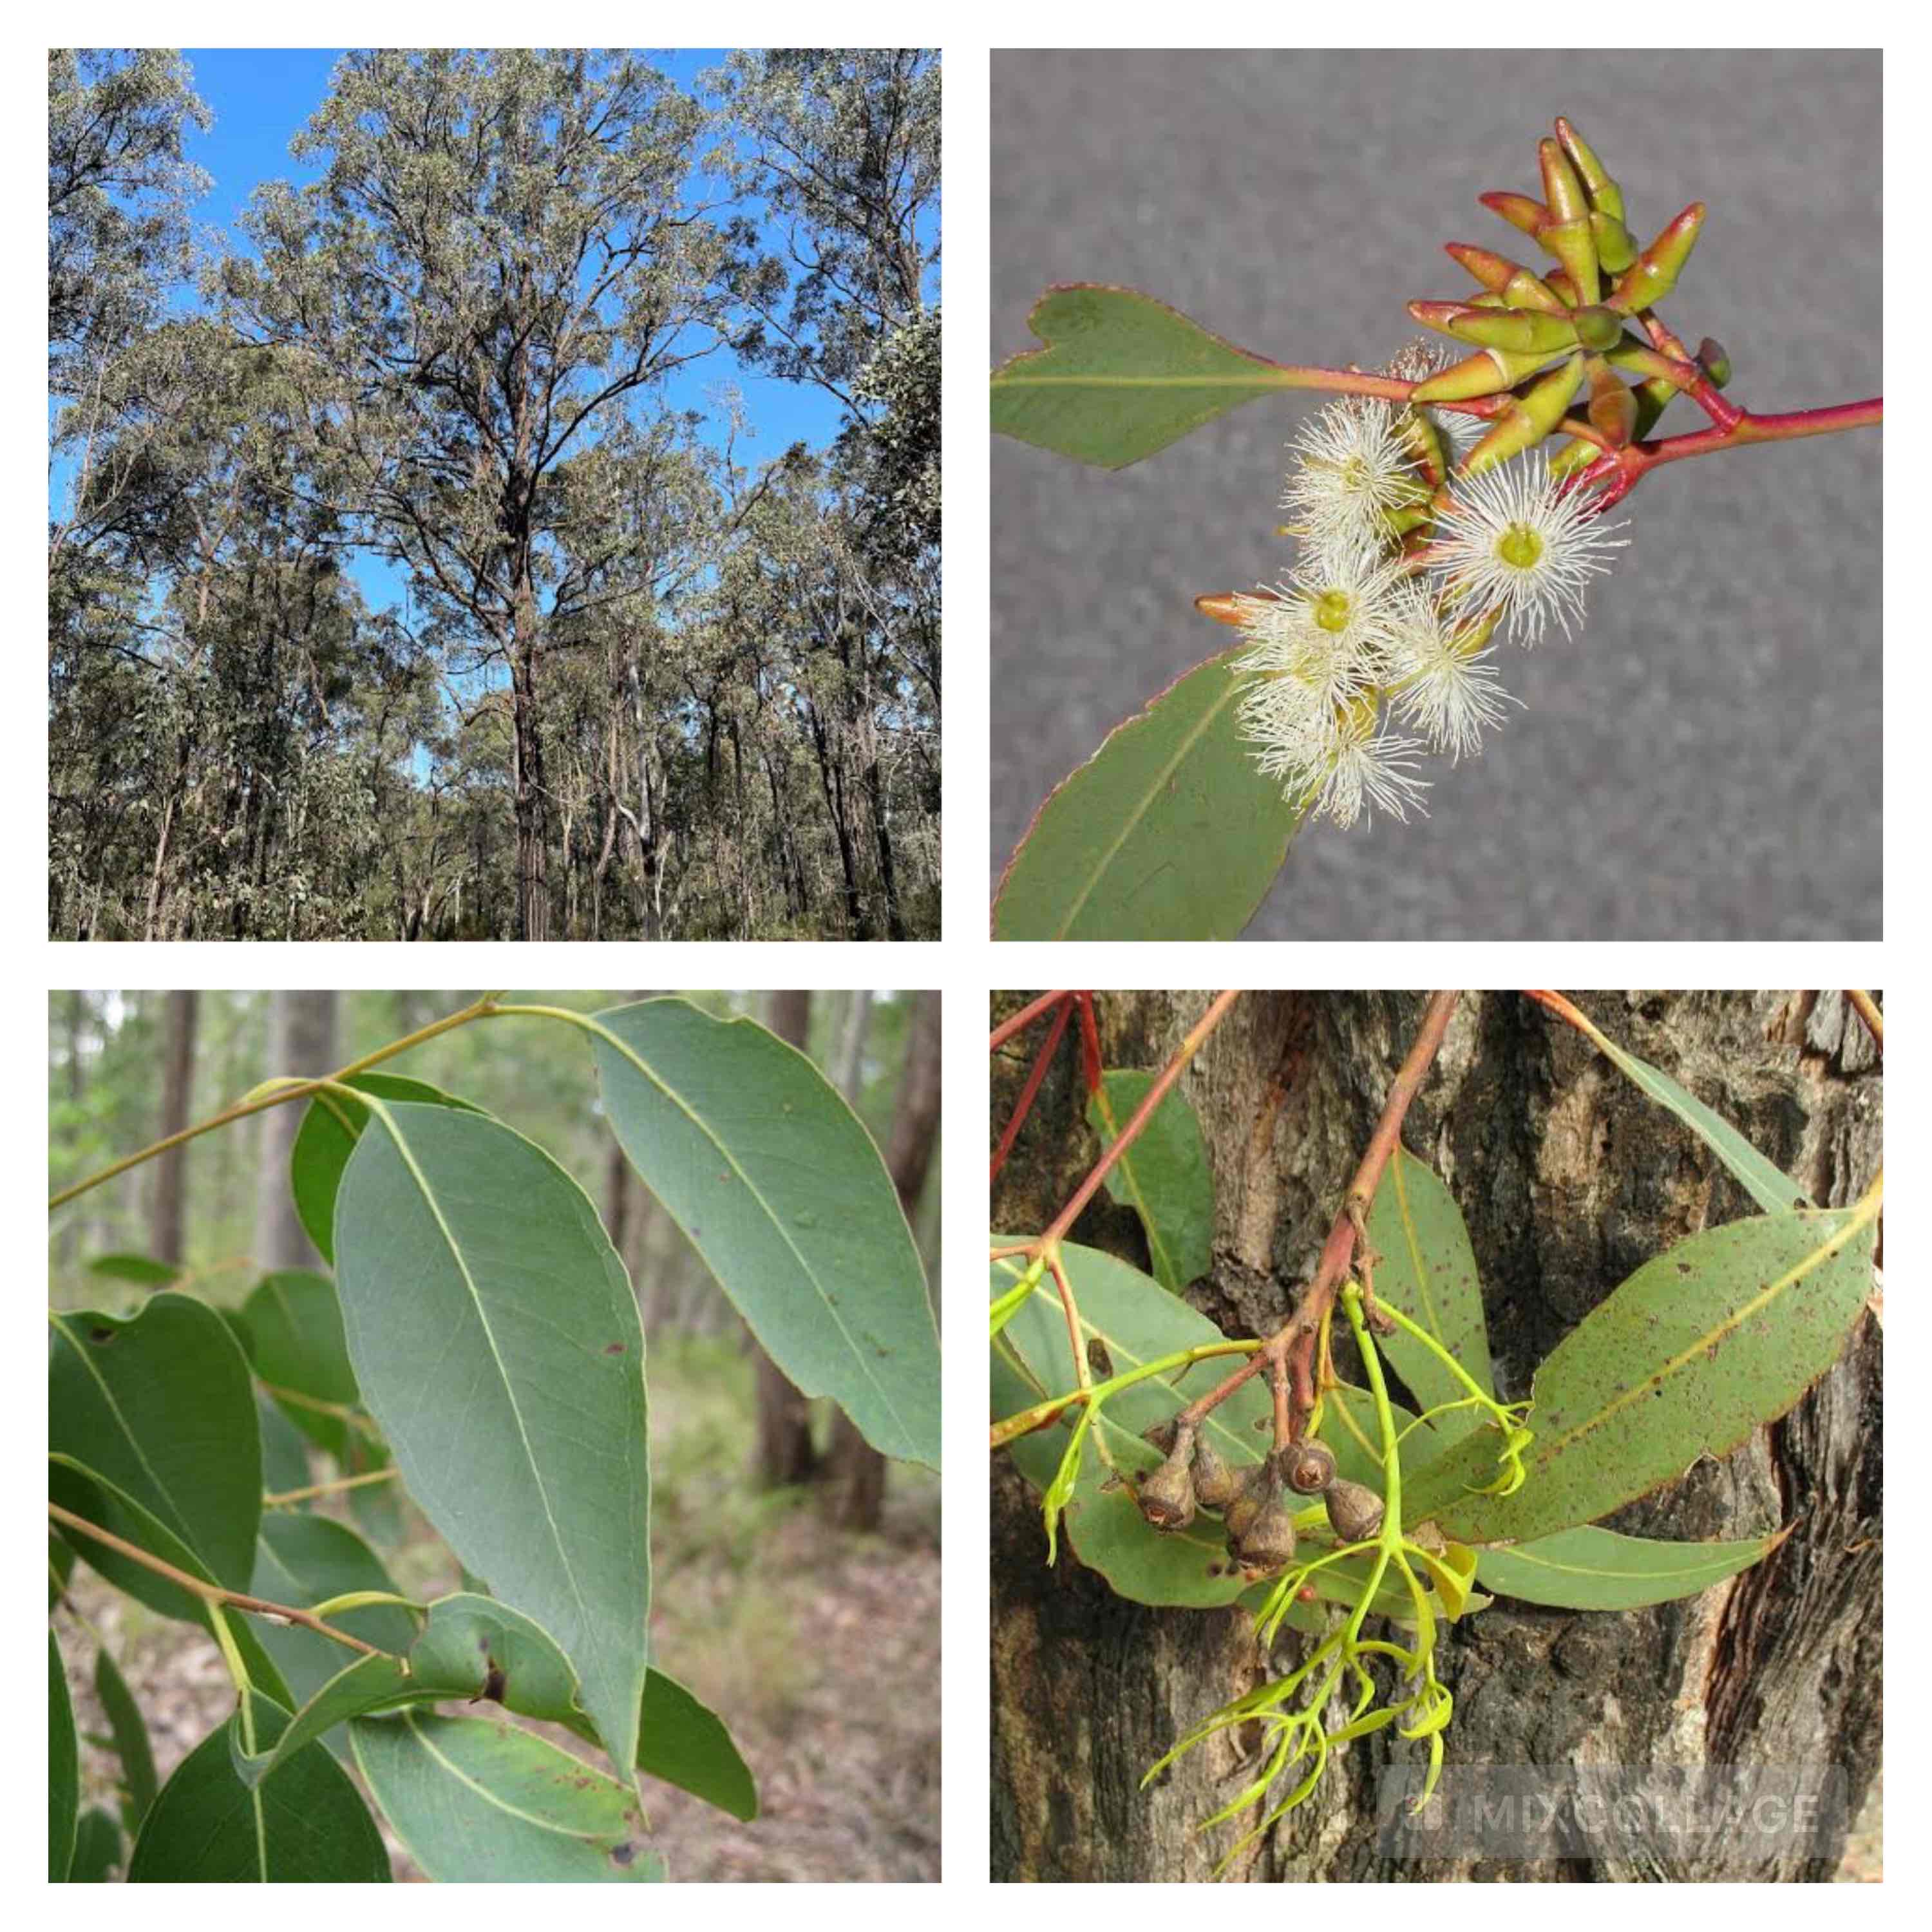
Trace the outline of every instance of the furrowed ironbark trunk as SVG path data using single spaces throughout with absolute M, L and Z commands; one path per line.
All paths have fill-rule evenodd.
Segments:
M 1574 1613 L 1498 1601 L 1443 1633 L 1438 1666 L 1456 1702 L 1446 1744 L 1451 1763 L 1841 1765 L 1855 1816 L 1881 1761 L 1880 1329 L 1868 1313 L 1834 1366 L 1785 1418 L 1608 1520 L 1624 1532 L 1677 1540 L 1744 1536 L 1793 1526 L 1770 1558 L 1699 1598 L 1624 1614 Z M 1192 1830 L 1246 1783 L 1235 1733 L 1186 1757 L 1145 1793 L 1138 1778 L 1184 1729 L 1270 1674 L 1241 1612 L 1155 1610 L 1122 1600 L 1066 1552 L 1049 1570 L 1036 1497 L 1000 1456 L 992 1465 L 992 1875 L 998 1880 L 1201 1880 L 1236 1832 Z M 1568 1027 L 1515 994 L 1466 995 L 1402 1138 L 1448 1181 L 1466 1219 L 1481 1275 L 1500 1390 L 1525 1396 L 1534 1364 L 1640 1263 L 1688 1232 L 1742 1216 L 1752 1205 L 1705 1147 Z M 1234 1335 L 1270 1333 L 1306 1276 L 1423 1009 L 1420 994 L 1253 994 L 1238 1004 L 1182 1081 L 1202 1125 L 1217 1186 L 1214 1265 L 1185 1295 Z M 1689 1086 L 1823 1204 L 1856 1200 L 1880 1162 L 1882 1084 L 1870 1040 L 1839 994 L 1690 992 L 1579 994 L 1575 1001 L 1607 1035 Z M 1814 1856 L 1762 1853 L 1742 1834 L 1647 1845 L 1626 1862 L 1391 1863 L 1376 1850 L 1375 1776 L 1419 1749 L 1382 1732 L 1334 1756 L 1312 1800 L 1258 1842 L 1230 1876 L 1252 1880 L 1821 1880 L 1834 1875 L 1843 1842 Z M 994 1190 L 994 1225 L 1011 1232 L 1044 1228 L 1098 1156 L 1070 1038 Z M 1158 1069 L 1209 999 L 1208 994 L 1104 994 L 1097 1001 L 1106 1064 Z M 1138 1222 L 1100 1194 L 1072 1236 L 1148 1266 Z M 1030 1030 L 993 1057 L 992 1133 L 1004 1124 L 1041 1035 Z M 1292 1634 L 1276 1648 L 1273 1675 L 1301 1653 Z M 1023 1001 L 996 994 L 995 1021 Z

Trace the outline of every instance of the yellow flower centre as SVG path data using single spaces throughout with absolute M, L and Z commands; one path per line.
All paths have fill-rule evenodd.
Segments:
M 1334 635 L 1346 631 L 1353 615 L 1353 600 L 1348 592 L 1331 589 L 1321 593 L 1312 601 L 1312 610 L 1316 626 Z
M 1534 568 L 1544 554 L 1544 542 L 1541 535 L 1534 529 L 1521 522 L 1512 524 L 1504 532 L 1496 544 L 1496 554 L 1502 561 L 1514 568 L 1526 571 Z

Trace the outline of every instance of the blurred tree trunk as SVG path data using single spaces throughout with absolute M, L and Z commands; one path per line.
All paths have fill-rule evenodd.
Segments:
M 941 1092 L 940 994 L 936 989 L 915 994 L 886 1160 L 908 1224 L 912 1222 L 928 1172 L 939 1124 Z M 869 1445 L 842 1411 L 835 1419 L 832 1450 L 834 1520 L 843 1526 L 868 1530 L 878 1527 L 885 1491 L 886 1460 Z
M 808 1403 L 753 1340 L 751 1346 L 756 1350 L 758 1427 L 755 1475 L 762 1486 L 778 1487 L 810 1481 L 817 1466 Z M 767 996 L 766 1023 L 772 1032 L 803 1052 L 808 1049 L 812 994 L 808 991 L 775 991 Z
M 1880 1330 L 1867 1316 L 1834 1367 L 1784 1420 L 1610 1520 L 1627 1532 L 1682 1539 L 1746 1536 L 1795 1525 L 1772 1558 L 1698 1598 L 1617 1616 L 1497 1605 L 1444 1631 L 1438 1666 L 1456 1699 L 1449 1760 L 1509 1765 L 1840 1764 L 1855 1816 L 1880 1762 Z M 997 1458 L 992 1472 L 992 1873 L 996 1880 L 1162 1880 L 1203 1878 L 1232 1834 L 1192 1830 L 1239 1789 L 1238 1731 L 1184 1759 L 1144 1794 L 1138 1778 L 1183 1730 L 1300 1654 L 1286 1636 L 1270 1670 L 1241 1612 L 1150 1610 L 1119 1599 L 1067 1552 L 1048 1570 L 1036 1497 Z M 1704 1147 L 1568 1028 L 1515 994 L 1466 996 L 1403 1137 L 1448 1182 L 1466 1218 L 1482 1278 L 1500 1390 L 1519 1398 L 1549 1348 L 1642 1262 L 1687 1234 L 1751 1212 L 1751 1204 Z M 1423 1010 L 1421 994 L 1280 992 L 1241 1000 L 1182 1081 L 1203 1126 L 1217 1187 L 1214 1267 L 1186 1295 L 1232 1335 L 1272 1332 L 1307 1272 Z M 1576 996 L 1604 1033 L 1689 1086 L 1824 1205 L 1856 1200 L 1880 1161 L 1882 1087 L 1869 1040 L 1838 994 L 1686 992 Z M 1630 1863 L 1391 1864 L 1376 1851 L 1375 1774 L 1417 1749 L 1383 1732 L 1334 1756 L 1313 1798 L 1246 1852 L 1233 1875 L 1255 1880 L 1377 1881 L 1550 1878 L 1784 1880 L 1831 1878 L 1843 1847 L 1777 1858 L 1736 1835 L 1653 1844 Z M 1096 1160 L 1071 1043 L 1065 1042 L 994 1195 L 994 1226 L 1042 1228 Z M 1209 996 L 1154 992 L 1106 994 L 1098 1003 L 1107 1065 L 1160 1068 Z M 1071 1237 L 1148 1265 L 1138 1222 L 1100 1194 Z M 1036 1030 L 1013 1041 L 992 1060 L 993 1133 L 1006 1120 L 1037 1043 Z M 999 994 L 995 1022 L 1024 998 Z
M 165 997 L 161 1097 L 156 1138 L 178 1132 L 189 1124 L 200 996 L 196 991 L 170 991 Z M 154 1258 L 178 1268 L 183 1262 L 186 1153 L 185 1146 L 171 1149 L 156 1158 L 149 1246 Z
M 307 1107 L 294 1103 L 269 1109 L 262 1115 L 252 1258 L 262 1272 L 314 1268 L 320 1259 L 296 1210 L 290 1179 L 290 1159 Z M 337 994 L 332 990 L 278 991 L 272 999 L 269 1056 L 273 1073 L 310 1076 L 332 1072 L 337 1065 Z

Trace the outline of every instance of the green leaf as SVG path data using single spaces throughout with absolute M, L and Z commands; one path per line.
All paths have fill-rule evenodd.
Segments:
M 1251 1589 L 1229 1564 L 1220 1522 L 1203 1512 L 1184 1531 L 1163 1534 L 1147 1524 L 1124 1486 L 1109 1482 L 1106 1468 L 1090 1443 L 1062 1514 L 1068 1538 L 1082 1562 L 1104 1575 L 1117 1594 L 1142 1603 L 1210 1607 L 1236 1601 Z M 1118 1375 L 1173 1353 L 1226 1340 L 1212 1322 L 1144 1274 L 1102 1251 L 1063 1243 L 1060 1253 L 1074 1291 L 1084 1336 L 1104 1352 L 1105 1375 Z M 1003 1418 L 1069 1390 L 1076 1384 L 1064 1312 L 1049 1275 L 1011 1318 L 992 1353 L 993 1414 Z M 1239 1365 L 1238 1356 L 1204 1358 L 1180 1377 L 1166 1372 L 1120 1390 L 1105 1400 L 1095 1430 L 1120 1469 L 1139 1473 L 1160 1460 L 1142 1432 L 1168 1418 Z M 1271 1401 L 1258 1376 L 1238 1388 L 1206 1418 L 1202 1432 L 1232 1467 L 1257 1463 L 1272 1442 Z M 1319 1436 L 1335 1450 L 1340 1474 L 1379 1487 L 1379 1468 L 1342 1424 L 1342 1408 L 1355 1414 L 1372 1444 L 1378 1430 L 1363 1390 L 1333 1390 Z M 1009 1450 L 1023 1477 L 1044 1492 L 1061 1465 L 1069 1424 L 1037 1430 L 1014 1441 Z M 992 1264 L 994 1296 L 1010 1290 L 1023 1271 L 1018 1257 Z M 1319 1574 L 1317 1589 L 1342 1597 L 1347 1587 L 1338 1569 Z M 1018 1245 L 1014 1237 L 994 1235 L 993 1246 Z
M 1300 821 L 1300 810 L 1258 772 L 1237 724 L 1241 682 L 1232 674 L 1239 646 L 1193 668 L 1110 734 L 1093 758 L 1066 778 L 1044 802 L 1005 871 L 994 908 L 996 940 L 1202 940 L 1236 938 L 1253 915 L 1281 867 Z
M 1678 1476 L 1702 1454 L 1719 1456 L 1790 1408 L 1836 1360 L 1869 1293 L 1876 1202 L 1848 1209 L 1769 1214 L 1694 1234 L 1642 1266 L 1564 1338 L 1535 1374 L 1530 1424 L 1537 1437 L 1526 1456 L 1527 1481 L 1510 1497 L 1470 1496 L 1438 1514 L 1443 1531 L 1464 1542 L 1523 1541 L 1588 1522 Z
M 112 1814 L 101 1807 L 89 1808 L 79 1820 L 73 1862 L 68 1878 L 72 1882 L 106 1882 L 112 1868 L 122 1860 L 121 1833 Z
M 333 1244 L 334 1204 L 340 1179 L 368 1117 L 368 1108 L 338 1091 L 321 1093 L 310 1102 L 290 1151 L 291 1191 L 298 1217 L 319 1253 L 332 1264 L 335 1258 Z M 384 1101 L 396 1100 L 477 1112 L 472 1104 L 419 1080 L 386 1073 L 370 1072 L 354 1076 L 344 1084 Z
M 383 1430 L 411 1494 L 464 1563 L 554 1634 L 578 1671 L 586 1706 L 616 1762 L 632 1762 L 644 1679 L 650 1586 L 648 1454 L 641 1331 L 629 1280 L 582 1189 L 541 1149 L 494 1120 L 473 1112 L 403 1102 L 380 1102 L 383 1130 L 362 1136 L 341 1181 L 335 1212 L 338 1279 L 349 1351 L 364 1402 Z
M 1804 1191 L 1756 1150 L 1743 1135 L 1672 1078 L 1615 1043 L 1579 1013 L 1571 1022 L 1639 1088 L 1675 1114 L 1707 1144 L 1760 1207 L 1770 1214 L 1812 1206 Z
M 758 1815 L 756 1784 L 723 1720 L 678 1682 L 654 1668 L 649 1674 L 643 1709 L 638 1769 L 692 1793 L 742 1821 L 750 1822 Z
M 1213 1182 L 1198 1119 L 1177 1084 L 1163 1097 L 1136 1141 L 1109 1172 L 1105 1185 L 1112 1198 L 1136 1211 L 1146 1233 L 1154 1276 L 1163 1286 L 1177 1292 L 1208 1270 L 1210 1264 L 1214 1209 Z M 1144 1071 L 1114 1070 L 1103 1073 L 1100 1091 L 1089 1096 L 1088 1122 L 1110 1147 L 1154 1084 L 1156 1076 Z
M 1531 1603 L 1558 1607 L 1608 1611 L 1631 1610 L 1696 1594 L 1756 1564 L 1778 1545 L 1779 1534 L 1734 1541 L 1672 1543 L 1629 1536 L 1592 1526 L 1576 1528 L 1525 1543 L 1479 1552 L 1477 1575 L 1495 1592 Z
M 311 1486 L 312 1480 L 305 1441 L 284 1410 L 268 1396 L 258 1391 L 256 1400 L 257 1420 L 261 1436 L 264 1490 L 266 1494 L 280 1495 Z M 310 1508 L 313 1503 L 307 1502 L 292 1507 Z
M 180 1270 L 172 1265 L 136 1252 L 112 1252 L 92 1258 L 86 1264 L 88 1272 L 106 1279 L 119 1280 L 148 1288 L 163 1287 L 178 1278 Z
M 1046 346 L 1016 356 L 994 372 L 992 380 L 992 425 L 994 430 L 1096 466 L 1116 470 L 1153 454 L 1248 400 L 1300 386 L 1282 366 L 1228 344 L 1159 301 L 1135 291 L 1101 285 L 1072 284 L 1051 287 L 1033 308 L 1028 326 Z
M 94 1687 L 107 1718 L 120 1768 L 119 1784 L 124 1796 L 123 1817 L 131 1834 L 138 1831 L 141 1820 L 156 1796 L 158 1784 L 146 1721 L 111 1654 L 103 1647 L 98 1654 Z
M 55 1633 L 48 1633 L 50 1667 L 48 1716 L 49 1812 L 48 1882 L 56 1883 L 68 1882 L 75 1852 L 79 1806 L 79 1747 L 74 1715 L 62 1658 Z
M 50 1316 L 54 1338 L 49 1363 L 50 1445 L 95 1471 L 151 1512 L 200 1558 L 215 1581 L 242 1589 L 250 1574 L 261 1496 L 260 1434 L 246 1363 L 224 1322 L 203 1304 L 182 1294 L 160 1292 L 129 1321 L 93 1311 Z
M 184 1760 L 163 1788 L 142 1828 L 128 1873 L 128 1882 L 389 1882 L 389 1862 L 380 1834 L 354 1785 L 327 1752 L 313 1747 L 290 1760 L 274 1784 L 250 1789 L 233 1769 L 227 1730 L 244 1726 L 239 1710 Z M 257 1748 L 273 1742 L 289 1721 L 287 1712 L 271 1698 L 252 1692 L 248 1702 Z
M 662 1860 L 643 1844 L 644 1823 L 634 1792 L 535 1736 L 500 1721 L 426 1716 L 407 1710 L 393 1718 L 356 1720 L 350 1731 L 356 1762 L 388 1821 L 428 1876 L 440 1881 L 652 1881 L 663 1878 Z
M 1375 1274 L 1376 1292 L 1436 1338 L 1484 1391 L 1493 1394 L 1493 1381 L 1477 1266 L 1462 1216 L 1447 1186 L 1431 1169 L 1399 1145 L 1384 1173 L 1367 1222 L 1370 1244 L 1379 1256 Z M 1377 1346 L 1424 1409 L 1467 1397 L 1468 1391 L 1430 1351 L 1404 1333 L 1377 1340 Z M 1406 1456 L 1420 1459 L 1424 1442 L 1444 1448 L 1481 1425 L 1485 1417 L 1472 1406 L 1436 1417 L 1403 1445 Z
M 284 1271 L 265 1276 L 250 1294 L 242 1315 L 250 1358 L 256 1372 L 294 1425 L 346 1468 L 351 1460 L 355 1424 L 349 1413 L 360 1404 L 360 1395 L 344 1340 L 340 1306 L 334 1285 L 323 1276 L 302 1271 Z
M 353 1591 L 396 1592 L 396 1586 L 374 1552 L 348 1527 L 325 1516 L 306 1514 L 269 1512 L 263 1519 L 250 1592 L 267 1600 L 305 1609 Z M 287 1687 L 298 1702 L 309 1700 L 338 1672 L 352 1654 L 346 1648 L 302 1626 L 260 1623 L 260 1640 L 278 1665 Z M 385 1651 L 398 1654 L 406 1652 L 416 1636 L 417 1623 L 406 1610 L 392 1604 L 352 1610 L 329 1620 L 346 1633 Z
M 893 1186 L 877 1148 L 848 1103 L 802 1054 L 748 1018 L 718 1021 L 683 1000 L 662 998 L 599 1013 L 595 1048 L 606 1114 L 633 1168 L 697 1249 L 771 1358 L 802 1393 L 837 1401 L 869 1443 L 887 1456 L 940 1466 L 938 1340 L 920 1260 Z
M 49 1498 L 89 1522 L 130 1543 L 191 1576 L 210 1583 L 216 1582 L 196 1555 L 146 1509 L 101 1476 L 65 1455 L 50 1452 L 48 1460 Z M 194 1623 L 213 1638 L 213 1624 L 206 1600 L 70 1525 L 62 1524 L 63 1532 L 82 1558 L 106 1581 L 164 1616 Z M 285 1705 L 291 1700 L 277 1665 L 262 1646 L 246 1617 L 230 1616 L 229 1628 L 252 1680 Z
M 70 1577 L 74 1561 L 74 1550 L 56 1531 L 49 1532 L 50 1586 L 49 1608 L 52 1609 L 62 1598 Z

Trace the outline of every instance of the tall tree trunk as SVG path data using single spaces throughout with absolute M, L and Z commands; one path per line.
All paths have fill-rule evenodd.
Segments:
M 886 1155 L 887 1166 L 909 1225 L 913 1221 L 926 1178 L 938 1132 L 940 1108 L 940 994 L 935 990 L 915 994 Z M 834 1520 L 847 1527 L 872 1531 L 878 1526 L 885 1493 L 886 1467 L 884 1457 L 869 1446 L 842 1410 L 835 1420 L 831 1452 Z
M 1446 1744 L 1451 1763 L 1843 1765 L 1855 1815 L 1880 1761 L 1880 1335 L 1864 1317 L 1837 1365 L 1785 1419 L 1611 1519 L 1613 1528 L 1666 1538 L 1735 1538 L 1793 1526 L 1772 1558 L 1695 1600 L 1612 1616 L 1497 1604 L 1443 1631 L 1438 1666 L 1456 1702 Z M 993 1874 L 998 1880 L 1198 1880 L 1233 1835 L 1192 1830 L 1238 1790 L 1237 1733 L 1186 1756 L 1145 1793 L 1138 1778 L 1182 1732 L 1269 1672 L 1243 1612 L 1150 1610 L 1121 1600 L 1065 1551 L 1048 1570 L 1037 1499 L 999 1458 L 992 1472 Z M 1751 1204 L 1705 1148 L 1563 1024 L 1511 994 L 1466 997 L 1432 1077 L 1408 1112 L 1403 1140 L 1448 1180 L 1466 1219 L 1481 1276 L 1500 1390 L 1522 1397 L 1537 1361 L 1640 1264 L 1690 1231 L 1741 1216 Z M 1182 1082 L 1202 1125 L 1216 1187 L 1214 1266 L 1185 1294 L 1232 1335 L 1270 1333 L 1308 1270 L 1422 1010 L 1416 994 L 1253 994 L 1238 1004 Z M 1882 1088 L 1869 1042 L 1838 995 L 1691 992 L 1577 996 L 1604 1033 L 1690 1087 L 1822 1204 L 1856 1199 L 1880 1160 Z M 1375 1774 L 1417 1750 L 1384 1731 L 1334 1756 L 1313 1798 L 1243 1855 L 1236 1876 L 1304 1881 L 1580 1877 L 1756 1880 L 1829 1878 L 1843 1848 L 1778 1856 L 1738 1834 L 1648 1845 L 1633 1861 L 1585 1865 L 1394 1864 L 1377 1853 Z M 1042 1228 L 1096 1159 L 1071 1042 L 1064 1044 L 994 1193 L 994 1226 Z M 1098 1002 L 1108 1065 L 1159 1068 L 1206 1005 L 1206 994 L 1127 993 Z M 1070 1236 L 1148 1265 L 1138 1222 L 1100 1194 Z M 993 1059 L 994 1132 L 1008 1115 L 1032 1056 L 1024 1035 Z M 1276 1675 L 1303 1653 L 1292 1634 L 1276 1649 Z M 997 995 L 996 1019 L 1021 1002 Z
M 262 1115 L 252 1259 L 263 1272 L 313 1268 L 320 1260 L 295 1209 L 290 1179 L 290 1159 L 306 1109 L 299 1105 L 271 1108 Z M 337 993 L 328 990 L 278 991 L 272 1000 L 270 1058 L 274 1073 L 310 1076 L 330 1072 L 339 1062 L 336 1048 Z
M 165 998 L 161 1100 L 156 1138 L 177 1133 L 189 1124 L 200 994 L 187 990 L 170 992 Z M 179 1145 L 156 1157 L 150 1244 L 154 1258 L 180 1267 L 184 1256 L 186 1147 Z
M 811 1480 L 817 1465 L 808 1402 L 753 1340 L 750 1344 L 756 1352 L 758 1415 L 756 1476 L 763 1486 L 774 1487 L 802 1484 Z M 812 993 L 802 991 L 775 991 L 768 995 L 766 1023 L 773 1033 L 802 1052 L 808 1048 Z

